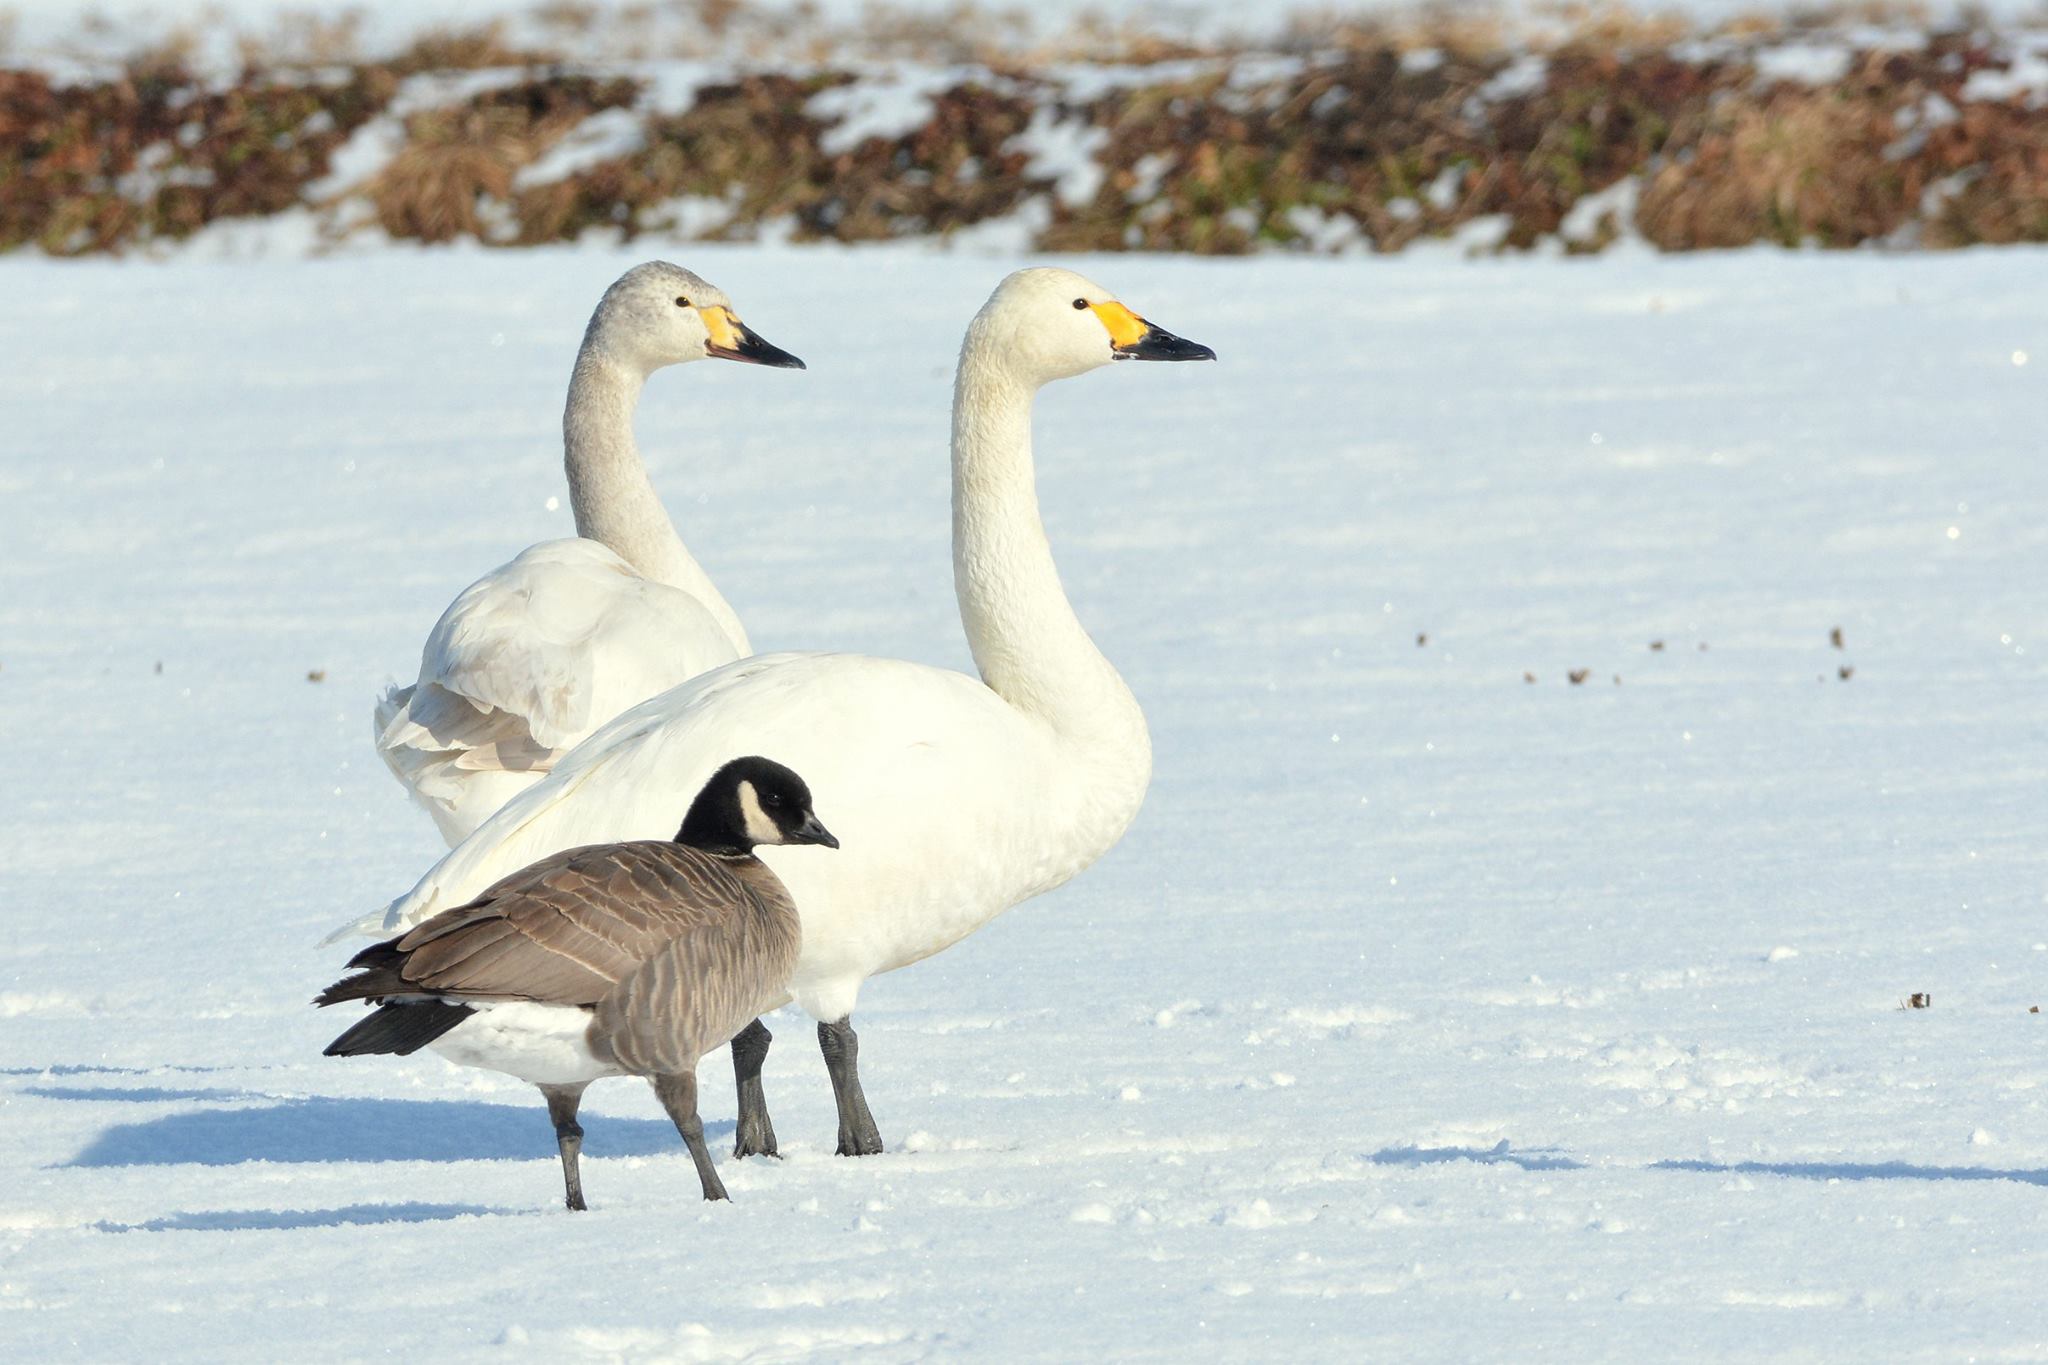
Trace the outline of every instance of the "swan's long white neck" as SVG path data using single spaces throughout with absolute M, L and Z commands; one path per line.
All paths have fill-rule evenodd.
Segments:
M 1047 723 L 1091 772 L 1095 795 L 1122 812 L 1114 834 L 1134 815 L 1150 777 L 1150 738 L 1136 698 L 1082 628 L 1061 586 L 1038 510 L 1031 445 L 1031 409 L 1035 390 L 990 357 L 971 329 L 956 379 L 953 425 L 953 538 L 956 593 L 972 654 L 984 682 L 1010 705 Z
M 752 652 L 736 613 L 682 542 L 652 484 L 634 438 L 632 420 L 648 372 L 612 357 L 604 347 L 598 328 L 593 326 L 576 361 L 564 416 L 565 466 L 577 535 L 605 544 L 647 577 L 689 593 L 706 608 L 742 655 Z

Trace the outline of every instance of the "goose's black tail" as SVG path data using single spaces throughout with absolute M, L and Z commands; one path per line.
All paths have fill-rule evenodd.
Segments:
M 383 1003 L 327 1046 L 323 1055 L 342 1056 L 377 1054 L 409 1055 L 453 1029 L 475 1011 L 471 1007 L 435 999 L 418 999 Z

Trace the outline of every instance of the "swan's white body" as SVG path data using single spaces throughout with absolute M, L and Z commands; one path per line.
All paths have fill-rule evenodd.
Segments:
M 388 933 L 467 900 L 495 879 L 551 852 L 586 842 L 666 836 L 715 768 L 741 753 L 761 753 L 803 774 L 841 849 L 765 848 L 759 852 L 786 884 L 803 919 L 802 955 L 789 994 L 821 1021 L 846 1018 L 866 977 L 912 963 L 958 941 L 1010 906 L 1062 884 L 1113 846 L 1136 815 L 1151 774 L 1150 740 L 1137 701 L 1084 632 L 1062 592 L 1038 514 L 1029 441 L 1031 399 L 1040 384 L 1109 362 L 1102 322 L 1076 300 L 1108 300 L 1099 288 L 1064 270 L 1032 270 L 1008 278 L 969 328 L 956 389 L 953 450 L 955 579 L 965 626 L 983 681 L 944 669 L 865 656 L 811 653 L 765 655 L 729 664 L 622 714 L 557 764 L 547 779 L 507 805 L 384 913 L 352 927 Z
M 770 654 L 729 664 L 621 715 L 560 763 L 547 781 L 516 798 L 446 858 L 405 898 L 364 927 L 392 933 L 471 898 L 495 879 L 563 848 L 596 842 L 673 836 L 678 806 L 721 765 L 742 752 L 773 753 L 810 781 L 820 815 L 842 840 L 839 851 L 779 847 L 757 851 L 787 885 L 804 923 L 803 951 L 789 993 L 818 1019 L 846 1018 L 866 977 L 917 961 L 958 941 L 1006 908 L 1065 881 L 1113 845 L 1135 814 L 1150 774 L 1149 746 L 1140 713 L 1127 692 L 1121 735 L 1090 753 L 964 674 L 891 660 L 841 654 Z
M 375 743 L 380 755 L 454 846 L 512 797 L 539 782 L 569 750 L 618 713 L 699 673 L 752 652 L 738 617 L 683 545 L 652 486 L 633 440 L 632 418 L 644 380 L 657 367 L 729 352 L 710 350 L 710 328 L 729 324 L 743 338 L 723 293 L 678 266 L 652 263 L 634 268 L 611 287 L 593 316 L 575 367 L 564 419 L 565 463 L 579 537 L 535 545 L 466 588 L 446 610 L 427 639 L 416 683 L 387 691 L 375 709 Z

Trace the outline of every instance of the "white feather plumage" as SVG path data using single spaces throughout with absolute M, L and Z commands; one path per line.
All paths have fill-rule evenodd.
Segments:
M 956 942 L 1010 906 L 1061 884 L 1113 846 L 1135 816 L 1150 778 L 1150 740 L 1137 701 L 1081 628 L 1060 586 L 1038 513 L 1029 438 L 1031 398 L 1042 383 L 1098 367 L 1114 358 L 1101 318 L 1074 300 L 1115 306 L 1101 288 L 1065 270 L 1024 270 L 1006 280 L 970 326 L 961 357 L 954 412 L 955 574 L 963 619 L 982 678 L 895 660 L 840 654 L 778 653 L 733 662 L 625 712 L 567 755 L 539 785 L 515 798 L 385 911 L 349 927 L 386 934 L 469 898 L 497 877 L 562 848 L 596 841 L 670 836 L 693 795 L 721 763 L 741 753 L 761 753 L 803 774 L 841 849 L 765 848 L 759 852 L 788 886 L 804 923 L 803 951 L 790 994 L 818 1019 L 846 1018 L 866 977 L 915 962 Z
M 375 743 L 381 757 L 454 845 L 514 796 L 539 782 L 569 750 L 612 716 L 699 673 L 751 652 L 737 616 L 683 545 L 652 486 L 633 440 L 632 419 L 642 385 L 654 369 L 715 354 L 706 312 L 723 313 L 717 324 L 738 327 L 725 294 L 688 271 L 660 262 L 635 267 L 611 287 L 593 315 L 577 360 L 564 417 L 565 463 L 579 537 L 535 545 L 466 588 L 446 610 L 428 637 L 415 683 L 387 690 L 375 709 Z

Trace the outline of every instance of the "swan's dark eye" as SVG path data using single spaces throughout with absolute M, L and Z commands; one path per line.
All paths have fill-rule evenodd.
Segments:
M 1085 298 L 1077 298 L 1073 300 L 1073 307 L 1077 310 L 1082 310 L 1089 307 Z
M 675 305 L 681 308 L 686 308 L 690 306 L 690 301 L 684 296 L 677 296 L 675 300 Z

